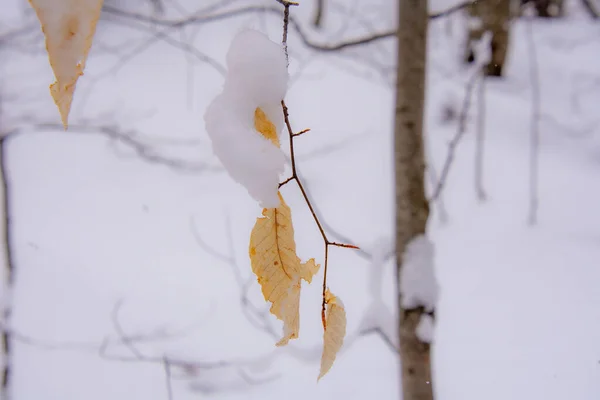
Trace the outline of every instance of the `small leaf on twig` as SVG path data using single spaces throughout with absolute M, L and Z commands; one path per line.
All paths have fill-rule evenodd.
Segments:
M 50 87 L 51 94 L 59 110 L 64 128 L 67 129 L 68 123 L 68 117 L 77 80 L 79 76 L 83 74 L 87 57 L 89 52 L 102 6 L 104 0 L 29 0 L 37 15 L 46 39 L 46 46 L 50 63 L 54 73 L 56 81 Z
M 327 290 L 325 294 L 325 300 L 327 305 L 326 324 L 324 335 L 324 343 L 322 356 L 320 373 L 318 379 L 319 380 L 328 372 L 333 365 L 337 355 L 343 344 L 344 337 L 346 333 L 346 314 L 343 304 L 340 299 Z
M 280 205 L 276 208 L 265 208 L 262 212 L 263 217 L 258 218 L 252 231 L 250 239 L 249 253 L 253 272 L 257 276 L 264 298 L 273 304 L 269 311 L 284 323 L 284 334 L 277 346 L 286 345 L 290 339 L 298 338 L 299 328 L 299 307 L 301 283 L 301 278 L 310 283 L 313 276 L 318 272 L 319 266 L 313 258 L 302 264 L 296 253 L 296 248 L 292 223 L 291 211 L 279 192 Z

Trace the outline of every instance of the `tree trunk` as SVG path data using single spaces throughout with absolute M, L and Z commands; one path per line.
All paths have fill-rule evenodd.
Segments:
M 490 31 L 492 36 L 490 44 L 491 59 L 484 72 L 486 76 L 495 76 L 499 77 L 503 75 L 503 70 L 509 43 L 509 28 L 511 8 L 511 0 L 486 0 L 472 3 L 468 8 L 470 16 L 468 39 L 466 44 L 465 61 L 470 62 L 474 62 L 473 42 L 479 40 L 486 31 Z
M 595 5 L 593 0 L 582 0 L 584 7 L 592 19 L 599 19 L 600 17 L 600 2 L 598 2 Z
M 564 16 L 564 0 L 520 0 L 521 13 L 523 6 L 529 3 L 533 3 L 533 7 L 534 7 L 538 16 L 544 18 L 556 18 Z
M 423 143 L 423 130 L 428 16 L 427 0 L 399 0 L 399 13 L 397 78 L 395 120 L 395 173 L 396 195 L 396 246 L 398 281 L 399 281 L 403 255 L 408 242 L 416 236 L 425 233 L 429 210 L 424 181 L 425 165 Z M 398 290 L 399 328 L 402 391 L 404 400 L 433 400 L 430 361 L 430 345 L 420 341 L 416 334 L 416 328 L 423 312 L 423 308 L 411 309 L 402 309 L 400 290 Z

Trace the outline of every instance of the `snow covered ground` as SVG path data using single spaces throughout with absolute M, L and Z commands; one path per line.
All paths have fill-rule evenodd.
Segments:
M 13 208 L 13 244 L 17 271 L 12 328 L 23 336 L 14 342 L 14 399 L 168 399 L 163 363 L 141 361 L 119 341 L 119 335 L 133 336 L 138 350 L 155 361 L 165 356 L 197 363 L 232 362 L 207 368 L 172 369 L 173 399 L 309 398 L 398 399 L 398 361 L 387 345 L 375 334 L 353 341 L 326 377 L 316 384 L 321 341 L 319 276 L 302 294 L 300 338 L 288 349 L 274 351 L 275 339 L 249 322 L 242 310 L 240 284 L 252 279 L 247 250 L 250 231 L 261 211 L 245 190 L 226 175 L 212 153 L 202 117 L 208 104 L 221 89 L 223 78 L 216 68 L 199 63 L 167 43 L 159 42 L 121 64 L 117 52 L 129 53 L 148 34 L 108 22 L 100 24 L 85 75 L 78 84 L 71 119 L 73 126 L 92 120 L 134 130 L 162 156 L 182 160 L 194 167 L 191 171 L 146 162 L 128 147 L 91 132 L 26 131 L 10 139 L 7 152 Z M 506 79 L 486 84 L 486 128 L 484 186 L 489 200 L 478 202 L 474 186 L 476 99 L 469 115 L 467 133 L 461 141 L 442 197 L 449 220 L 441 223 L 439 208 L 434 206 L 428 230 L 436 246 L 436 270 L 441 288 L 433 353 L 436 396 L 442 400 L 590 400 L 600 398 L 600 136 L 600 29 L 575 10 L 564 22 L 532 22 L 538 60 L 541 95 L 540 205 L 537 226 L 527 226 L 531 88 L 527 32 L 523 20 L 514 25 Z M 394 49 L 392 41 L 345 56 L 308 53 L 290 30 L 292 84 L 286 96 L 294 129 L 312 128 L 297 140 L 298 165 L 314 203 L 328 224 L 369 251 L 393 235 L 392 136 L 394 97 L 390 80 Z M 460 108 L 467 78 L 457 62 L 460 17 L 431 24 L 427 124 L 428 153 L 439 175 L 457 122 L 439 122 L 441 107 L 449 101 Z M 18 99 L 3 105 L 4 118 L 25 114 L 59 124 L 58 114 L 46 89 L 53 79 L 44 55 L 11 49 L 0 76 L 2 87 Z M 332 249 L 328 284 L 347 306 L 349 335 L 356 331 L 369 305 L 370 262 L 350 250 Z M 325 42 L 387 28 L 393 21 L 391 1 L 341 6 L 314 40 Z M 222 63 L 233 34 L 243 26 L 258 29 L 279 41 L 281 21 L 271 15 L 252 15 L 187 31 L 196 34 L 195 46 Z M 322 259 L 322 242 L 297 189 L 287 186 L 282 192 L 293 211 L 299 257 Z M 394 304 L 394 260 L 386 260 L 382 274 L 382 297 L 391 309 Z M 264 307 L 258 285 L 254 281 L 247 291 L 254 304 Z M 292 14 L 308 22 L 313 5 L 302 5 Z M 344 14 L 351 22 L 361 18 L 371 23 L 344 26 Z M 281 325 L 268 317 L 277 334 Z M 433 9 L 451 5 L 439 0 Z M 18 12 L 8 13 L 13 25 Z

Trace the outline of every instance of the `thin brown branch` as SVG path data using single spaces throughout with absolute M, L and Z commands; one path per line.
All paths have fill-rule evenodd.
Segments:
M 279 185 L 279 188 L 294 179 L 299 188 L 323 239 L 324 245 L 324 271 L 322 289 L 322 301 L 321 312 L 323 328 L 326 329 L 326 301 L 327 283 L 328 261 L 329 246 L 333 246 L 357 249 L 359 247 L 349 244 L 342 244 L 330 241 L 327 236 L 303 185 L 298 176 L 294 147 L 294 138 L 307 131 L 305 130 L 296 135 L 291 125 L 289 117 L 289 110 L 284 100 L 281 103 L 285 124 L 288 131 L 290 146 L 290 153 L 292 173 L 292 177 Z M 288 26 L 290 22 L 289 9 L 289 5 L 287 0 L 276 0 L 285 6 L 283 21 L 283 39 L 282 44 L 285 50 L 286 60 L 288 56 L 287 49 L 287 38 Z M 296 28 L 300 32 L 299 27 Z
M 279 188 L 280 188 L 296 178 L 297 177 L 293 176 L 291 177 L 290 177 L 284 180 L 283 182 L 279 183 Z
M 240 290 L 240 301 L 242 309 L 247 319 L 254 327 L 275 339 L 279 338 L 278 334 L 273 328 L 269 322 L 269 313 L 268 309 L 261 310 L 252 303 L 248 296 L 248 288 L 255 280 L 251 278 L 245 281 L 241 275 L 239 266 L 237 264 L 234 255 L 236 251 L 233 244 L 233 240 L 231 236 L 231 223 L 227 213 L 227 252 L 223 252 L 213 248 L 202 239 L 199 232 L 192 233 L 202 249 L 212 256 L 230 265 L 233 271 Z M 389 346 L 392 351 L 397 352 L 397 347 L 393 342 L 393 336 L 386 334 L 382 326 L 378 325 L 359 330 L 349 337 L 344 347 L 347 350 L 354 342 L 357 339 L 372 335 L 378 336 Z M 283 351 L 288 355 L 300 361 L 317 361 L 320 356 L 320 348 L 313 352 L 306 349 L 299 348 L 289 344 L 285 348 L 277 350 L 278 352 Z M 358 254 L 369 260 L 373 258 L 373 254 L 359 248 Z M 394 256 L 394 252 L 384 255 L 383 261 L 385 261 Z M 279 353 L 272 353 L 271 356 L 275 356 Z M 333 241 L 331 245 L 339 245 Z M 326 226 L 321 219 L 321 225 Z M 315 357 L 310 356 L 314 353 Z
M 359 247 L 354 245 L 341 243 L 333 242 L 328 242 L 329 245 L 338 247 L 354 249 L 359 249 Z
M 291 181 L 294 180 L 297 184 L 308 207 L 320 233 L 323 239 L 325 248 L 324 265 L 324 270 L 322 298 L 322 319 L 324 330 L 326 326 L 325 314 L 326 308 L 325 296 L 327 289 L 328 254 L 330 246 L 343 247 L 343 248 L 358 249 L 360 248 L 354 245 L 339 243 L 329 240 L 303 185 L 301 180 L 299 179 L 296 164 L 294 146 L 294 139 L 295 135 L 289 119 L 289 110 L 283 99 L 281 103 L 285 124 L 287 128 L 290 142 L 290 152 L 292 172 L 292 176 L 281 183 L 280 182 L 279 188 Z
M 321 309 L 322 325 L 324 330 L 326 330 L 327 323 L 326 316 L 326 307 L 327 303 L 326 299 L 327 283 L 328 259 L 329 243 L 327 243 L 327 239 L 325 239 L 324 271 L 322 291 L 322 305 Z
M 283 26 L 282 43 L 286 59 L 287 65 L 289 65 L 289 59 L 287 41 L 288 34 L 289 16 L 289 10 L 290 6 L 297 6 L 298 3 L 285 0 L 275 0 L 284 6 Z
M 306 128 L 308 129 L 305 129 L 299 132 L 293 134 L 292 136 L 295 137 L 299 136 L 310 131 L 310 128 Z

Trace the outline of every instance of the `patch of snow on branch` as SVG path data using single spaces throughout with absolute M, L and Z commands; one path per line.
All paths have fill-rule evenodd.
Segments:
M 476 66 L 480 68 L 486 65 L 490 62 L 492 58 L 491 49 L 491 43 L 492 35 L 490 31 L 485 31 L 480 39 L 476 41 L 473 45 L 473 49 L 475 62 Z
M 402 304 L 403 308 L 410 309 L 422 306 L 428 311 L 432 311 L 436 305 L 438 297 L 439 287 L 435 276 L 434 265 L 434 245 L 425 235 L 419 235 L 411 240 L 407 246 L 404 253 L 400 279 L 400 289 L 402 297 Z
M 432 343 L 434 336 L 434 320 L 432 316 L 427 314 L 422 314 L 420 318 L 419 322 L 416 328 L 416 335 L 418 339 L 422 342 L 427 343 Z
M 255 128 L 255 111 L 259 107 L 275 127 L 278 138 L 284 126 L 281 103 L 286 93 L 289 79 L 286 59 L 282 47 L 260 32 L 249 30 L 245 30 L 238 33 L 234 39 L 226 56 L 227 70 L 223 90 L 208 107 L 204 116 L 206 130 L 212 142 L 213 150 L 231 177 L 247 189 L 252 198 L 259 202 L 261 207 L 271 208 L 279 206 L 279 199 L 277 195 L 280 174 L 284 171 L 285 157 L 281 149 L 259 133 Z

